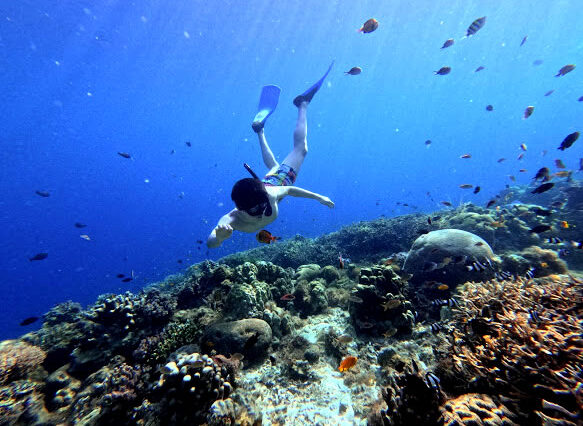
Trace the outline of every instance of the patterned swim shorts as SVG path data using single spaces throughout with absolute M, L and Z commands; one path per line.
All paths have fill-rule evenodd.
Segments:
M 289 186 L 293 185 L 297 177 L 296 173 L 293 168 L 285 164 L 281 164 L 275 173 L 268 174 L 261 180 L 265 185 L 272 186 Z

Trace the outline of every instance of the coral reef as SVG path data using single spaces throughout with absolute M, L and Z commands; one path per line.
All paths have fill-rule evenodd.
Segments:
M 508 426 L 515 425 L 516 415 L 509 410 L 502 404 L 493 400 L 491 396 L 479 394 L 465 394 L 459 397 L 449 400 L 441 407 L 441 412 L 444 425 L 450 426 L 477 425 L 503 425 Z
M 241 353 L 249 360 L 255 360 L 265 356 L 272 339 L 272 333 L 271 328 L 268 323 L 260 319 L 245 319 L 241 320 L 214 324 L 206 329 L 201 341 L 201 348 L 205 351 L 215 350 L 219 352 L 228 354 Z
M 21 341 L 12 340 L 0 342 L 0 386 L 16 380 L 26 379 L 31 374 L 37 370 L 42 368 L 41 366 L 46 356 L 45 352 L 40 348 Z
M 453 363 L 452 375 L 467 383 L 474 383 L 483 393 L 500 395 L 504 404 L 518 416 L 519 423 L 528 424 L 554 422 L 576 425 L 583 413 L 583 396 L 580 389 L 581 360 L 583 356 L 583 338 L 581 334 L 581 317 L 583 313 L 583 287 L 581 282 L 565 276 L 558 281 L 552 279 L 522 280 L 500 282 L 468 283 L 462 291 L 462 307 L 453 315 L 456 328 L 449 355 Z

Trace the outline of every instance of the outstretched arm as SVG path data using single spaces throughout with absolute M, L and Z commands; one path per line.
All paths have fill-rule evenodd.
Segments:
M 233 223 L 233 218 L 230 213 L 226 214 L 227 215 L 222 216 L 217 225 L 212 231 L 209 236 L 207 240 L 207 247 L 211 248 L 215 248 L 220 246 L 224 240 L 230 238 L 233 232 L 232 221 Z
M 327 206 L 333 209 L 334 203 L 328 197 L 294 186 L 287 186 L 282 188 L 282 192 L 279 198 L 282 198 L 287 195 L 295 197 L 307 198 L 314 199 Z

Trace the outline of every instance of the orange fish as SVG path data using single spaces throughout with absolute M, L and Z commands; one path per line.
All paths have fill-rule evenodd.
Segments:
M 449 286 L 446 284 L 442 284 L 437 287 L 438 290 L 444 291 L 449 289 Z
M 359 30 L 358 28 L 358 32 L 366 33 L 370 33 L 374 31 L 378 28 L 379 24 L 379 23 L 376 19 L 372 18 L 369 18 L 363 25 Z
M 566 221 L 560 221 L 560 227 L 564 229 L 568 229 L 569 227 L 569 223 Z
M 572 173 L 573 172 L 569 171 L 561 170 L 563 171 L 556 172 L 553 176 L 562 178 L 566 177 L 570 177 Z
M 353 356 L 346 356 L 341 362 L 338 369 L 340 372 L 344 372 L 355 366 L 357 362 L 357 358 Z
M 261 230 L 256 234 L 256 238 L 258 242 L 267 244 L 271 244 L 272 241 L 280 240 L 282 238 L 280 237 L 276 237 L 272 235 L 269 231 L 265 230 Z

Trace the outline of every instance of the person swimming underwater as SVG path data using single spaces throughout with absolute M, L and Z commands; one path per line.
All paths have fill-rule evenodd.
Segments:
M 245 168 L 250 172 L 253 178 L 245 178 L 236 182 L 232 188 L 231 197 L 236 207 L 228 213 L 221 217 L 216 226 L 211 232 L 207 240 L 207 247 L 214 248 L 220 246 L 222 242 L 231 237 L 234 230 L 250 233 L 260 230 L 276 220 L 279 213 L 278 203 L 287 196 L 315 199 L 324 205 L 333 208 L 334 204 L 328 197 L 294 186 L 297 176 L 308 151 L 307 142 L 307 107 L 330 71 L 334 63 L 332 62 L 325 75 L 307 90 L 295 98 L 293 102 L 298 109 L 298 116 L 294 133 L 294 142 L 293 149 L 281 164 L 277 162 L 268 144 L 263 130 L 266 119 L 273 113 L 278 102 L 280 90 L 277 86 L 265 86 L 262 91 L 259 106 L 259 110 L 252 124 L 253 130 L 257 133 L 264 163 L 269 170 L 261 180 L 246 163 Z

